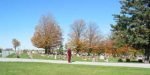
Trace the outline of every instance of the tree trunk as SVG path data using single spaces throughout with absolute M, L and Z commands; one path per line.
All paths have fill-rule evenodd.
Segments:
M 52 54 L 52 48 L 49 48 L 49 54 Z
M 150 47 L 148 45 L 145 50 L 145 61 L 148 62 L 150 61 L 149 56 L 150 58 Z
M 88 53 L 88 55 L 89 57 L 92 51 L 92 48 L 89 48 Z
M 79 48 L 77 46 L 76 50 L 76 54 L 79 54 Z
M 16 46 L 15 48 L 15 54 L 16 52 Z
M 150 53 L 148 52 L 150 52 L 148 48 L 147 51 L 146 60 L 149 61 L 149 59 Z
M 45 49 L 45 54 L 48 54 L 48 50 L 46 46 Z

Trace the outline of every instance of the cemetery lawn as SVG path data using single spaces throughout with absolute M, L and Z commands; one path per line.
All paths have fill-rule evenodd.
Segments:
M 137 68 L 121 67 L 113 67 L 101 66 L 97 66 L 81 65 L 64 64 L 58 64 L 42 63 L 29 63 L 13 62 L 0 62 L 0 75 L 150 75 L 150 69 L 142 68 Z
M 28 58 L 30 57 L 26 54 L 28 53 L 23 53 L 19 55 L 21 59 L 22 58 Z M 14 52 L 13 54 L 7 56 L 7 58 L 17 58 L 17 56 Z
M 38 59 L 51 60 L 66 60 L 68 59 L 64 58 L 66 55 L 61 56 L 63 55 L 57 55 L 57 59 L 53 59 L 55 58 L 54 55 L 50 55 L 38 54 L 32 54 L 32 59 Z M 78 57 L 75 55 L 73 56 L 72 57 L 72 62 L 77 61 L 83 61 L 88 62 L 92 62 L 92 60 L 89 56 L 90 59 L 84 60 L 84 58 L 82 57 Z M 21 59 L 22 58 L 29 59 L 30 58 L 28 54 L 27 53 L 23 53 L 19 55 Z M 118 62 L 118 59 L 120 58 L 116 58 L 110 57 L 109 60 L 109 62 Z M 17 58 L 16 54 L 14 53 L 8 56 L 6 57 L 9 58 Z M 104 62 L 104 60 L 100 60 L 99 58 L 98 62 Z

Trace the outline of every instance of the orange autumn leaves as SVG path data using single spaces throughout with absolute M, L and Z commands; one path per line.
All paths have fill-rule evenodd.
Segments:
M 95 23 L 93 22 L 87 23 L 86 24 L 84 20 L 81 19 L 79 20 L 74 21 L 72 25 L 71 26 L 71 31 L 69 35 L 70 38 L 69 39 L 67 44 L 69 48 L 71 48 L 77 53 L 89 53 L 87 54 L 96 53 L 100 53 L 98 54 L 102 53 L 107 52 L 106 49 L 105 45 L 107 41 L 103 42 L 105 40 L 101 37 L 103 37 L 100 33 L 100 31 L 98 25 Z M 111 46 L 110 47 L 113 45 L 107 45 L 108 47 Z
M 61 45 L 62 41 L 62 32 L 59 26 L 51 15 L 45 15 L 47 16 L 42 16 L 42 18 L 40 20 L 38 25 L 36 26 L 34 35 L 33 36 L 31 40 L 34 46 L 40 48 L 44 48 L 46 50 L 54 48 L 56 48 Z M 45 53 L 48 53 L 48 51 L 45 51 Z

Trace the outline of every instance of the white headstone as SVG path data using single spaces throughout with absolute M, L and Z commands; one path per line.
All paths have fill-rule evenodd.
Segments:
M 102 55 L 100 55 L 100 59 L 103 59 L 104 61 L 104 56 Z

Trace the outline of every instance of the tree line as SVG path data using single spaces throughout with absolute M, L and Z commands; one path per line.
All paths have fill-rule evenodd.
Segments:
M 96 55 L 105 54 L 103 53 L 111 54 L 115 56 L 118 56 L 120 53 L 120 55 L 126 52 L 128 50 L 123 50 L 124 48 L 115 49 L 114 46 L 114 41 L 110 38 L 112 37 L 106 38 L 104 38 L 100 31 L 99 27 L 95 22 L 91 22 L 87 23 L 82 19 L 77 19 L 79 20 L 75 20 L 70 26 L 71 30 L 69 34 L 69 38 L 67 43 L 66 44 L 66 48 L 71 48 L 77 54 L 87 53 L 89 55 Z M 31 40 L 34 46 L 38 48 L 42 48 L 45 49 L 45 54 L 53 54 L 55 49 L 58 49 L 57 50 L 61 48 L 62 50 L 63 44 L 62 45 L 63 40 L 62 35 L 62 31 L 60 27 L 56 21 L 55 20 L 53 16 L 48 14 L 41 17 L 39 22 L 37 26 L 35 27 L 35 31 L 33 37 L 32 36 Z M 59 52 L 61 52 L 60 50 Z

